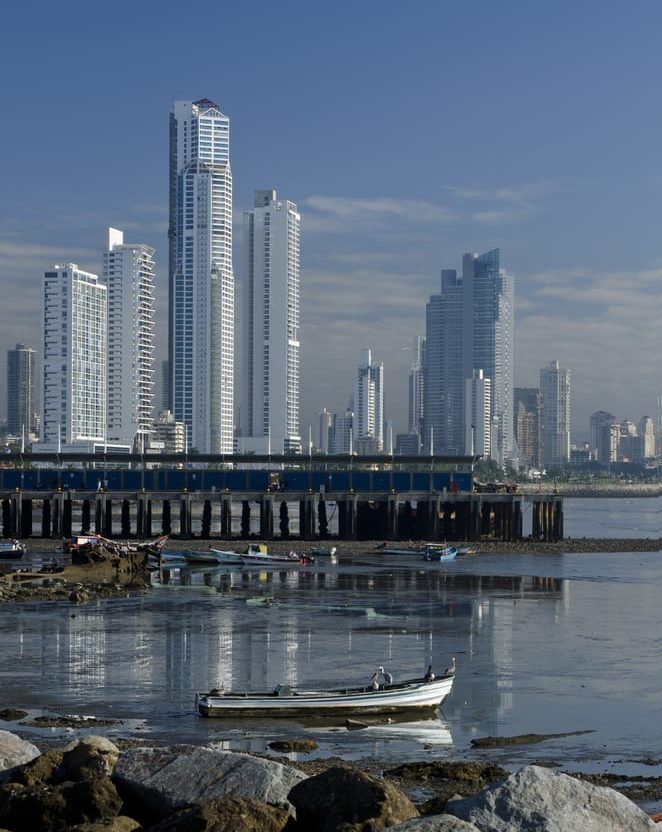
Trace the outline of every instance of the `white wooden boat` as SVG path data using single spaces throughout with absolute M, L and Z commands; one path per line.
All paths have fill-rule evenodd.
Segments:
M 181 556 L 187 563 L 196 564 L 225 565 L 239 565 L 242 563 L 240 554 L 234 551 L 216 549 L 211 547 L 206 550 L 199 550 L 189 549 L 181 552 Z
M 394 555 L 416 555 L 420 556 L 424 554 L 425 550 L 425 546 L 393 546 L 383 543 L 376 547 L 381 554 Z
M 283 553 L 279 553 L 269 552 L 266 546 L 262 545 L 256 546 L 249 546 L 247 553 L 238 555 L 243 565 L 254 565 L 297 566 L 306 565 L 314 562 L 314 558 L 305 554 L 300 554 L 294 551 Z
M 451 691 L 455 672 L 450 670 L 441 677 L 412 679 L 378 686 L 349 687 L 330 690 L 303 690 L 279 684 L 273 691 L 256 692 L 224 691 L 216 689 L 196 696 L 199 715 L 207 717 L 262 717 L 345 716 L 420 711 L 432 711 L 438 708 Z
M 0 542 L 0 559 L 20 559 L 27 551 L 27 547 L 17 539 L 13 539 L 6 542 Z
M 422 545 L 409 547 L 404 547 L 390 546 L 383 544 L 377 548 L 382 554 L 395 555 L 413 555 L 422 557 L 426 560 L 438 560 L 445 561 L 454 559 L 458 552 L 456 548 L 444 543 L 437 543 L 429 542 Z

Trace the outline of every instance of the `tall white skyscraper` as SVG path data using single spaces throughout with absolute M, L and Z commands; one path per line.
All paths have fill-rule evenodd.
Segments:
M 566 465 L 570 457 L 570 370 L 561 368 L 558 361 L 551 361 L 549 366 L 540 370 L 540 390 L 542 402 L 541 434 L 542 438 L 542 464 L 548 466 Z
M 111 441 L 131 444 L 137 439 L 140 448 L 147 439 L 153 424 L 154 379 L 154 250 L 147 245 L 124 243 L 124 233 L 114 228 L 108 228 L 106 245 L 103 255 L 102 281 L 108 290 L 108 375 L 107 438 Z
M 241 343 L 240 376 L 237 381 L 240 401 L 240 446 L 244 451 L 294 453 L 301 451 L 300 418 L 300 215 L 294 202 L 278 199 L 275 189 L 255 191 L 254 210 L 245 213 L 241 287 Z
M 656 451 L 654 422 L 651 416 L 644 416 L 639 420 L 638 431 L 638 435 L 640 442 L 640 458 L 646 460 L 654 457 Z
M 362 453 L 371 453 L 382 451 L 384 447 L 384 367 L 383 363 L 373 364 L 370 349 L 364 349 L 362 353 L 354 385 L 353 399 L 354 421 L 353 433 L 355 449 Z
M 229 153 L 229 120 L 211 100 L 176 101 L 170 114 L 170 216 L 169 239 L 169 365 L 172 410 L 175 420 L 185 422 L 189 447 L 204 453 L 229 453 L 233 452 L 234 366 L 234 280 L 232 260 L 232 178 Z
M 98 279 L 97 275 L 80 270 L 76 264 L 55 265 L 44 274 L 43 297 L 43 415 L 41 434 L 43 444 L 56 448 L 60 445 L 90 444 L 106 440 L 107 351 L 107 289 Z

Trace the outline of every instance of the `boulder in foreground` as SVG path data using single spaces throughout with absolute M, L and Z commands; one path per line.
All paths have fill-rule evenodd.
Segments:
M 296 810 L 298 828 L 323 832 L 336 832 L 341 829 L 345 832 L 362 832 L 369 829 L 373 832 L 384 829 L 418 815 L 418 811 L 408 797 L 387 781 L 377 779 L 355 768 L 337 766 L 301 782 L 290 791 L 289 798 Z
M 151 811 L 156 818 L 164 818 L 175 810 L 198 803 L 210 801 L 231 794 L 237 797 L 246 797 L 290 809 L 287 797 L 290 790 L 306 776 L 303 772 L 277 762 L 239 753 L 219 751 L 211 748 L 186 745 L 178 745 L 158 748 L 136 747 L 121 752 L 111 777 L 122 791 L 131 795 Z
M 0 730 L 0 780 L 3 780 L 2 773 L 9 769 L 28 762 L 40 755 L 39 749 L 31 743 L 22 739 L 17 735 L 11 732 Z
M 527 766 L 499 783 L 465 799 L 448 801 L 445 811 L 475 825 L 478 829 L 493 832 L 511 832 L 516 829 L 531 832 L 649 832 L 659 829 L 643 811 L 623 795 L 611 789 L 595 786 L 568 775 L 537 766 Z

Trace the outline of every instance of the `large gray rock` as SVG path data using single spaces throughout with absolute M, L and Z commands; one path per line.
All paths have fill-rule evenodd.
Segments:
M 203 804 L 199 804 L 178 811 L 156 825 L 150 827 L 150 832 L 224 832 L 283 832 L 291 818 L 285 809 L 276 807 L 248 798 L 239 798 L 229 796 Z
M 61 749 L 63 753 L 62 765 L 66 779 L 74 780 L 87 779 L 93 779 L 97 776 L 107 776 L 111 774 L 119 756 L 119 749 L 113 742 L 103 736 L 87 735 L 66 745 Z
M 39 749 L 31 743 L 22 739 L 17 735 L 8 731 L 0 730 L 0 780 L 2 780 L 2 772 L 22 764 L 26 763 L 40 755 Z
M 48 830 L 52 832 L 64 832 L 79 824 L 92 823 L 115 818 L 122 808 L 122 800 L 109 777 L 99 777 L 94 781 L 66 782 L 53 786 L 39 786 L 25 787 L 19 784 L 6 784 L 0 787 L 0 825 L 15 830 Z
M 157 748 L 142 747 L 125 750 L 120 755 L 112 775 L 119 788 L 135 798 L 156 817 L 163 818 L 176 809 L 196 803 L 208 801 L 227 795 L 251 798 L 291 809 L 287 796 L 291 789 L 307 776 L 293 767 L 286 767 L 280 763 L 243 754 L 187 745 Z
M 434 816 L 413 818 L 397 825 L 388 827 L 386 832 L 481 832 L 476 825 L 467 822 L 448 814 L 442 814 Z
M 318 832 L 360 832 L 382 830 L 418 815 L 417 809 L 405 794 L 387 781 L 373 777 L 355 767 L 335 766 L 298 784 L 290 793 L 289 798 L 296 808 L 297 823 L 301 828 Z
M 626 797 L 609 788 L 597 787 L 570 776 L 537 766 L 527 766 L 498 783 L 467 799 L 449 801 L 446 805 L 446 812 L 474 824 L 482 832 L 514 832 L 519 829 L 529 832 L 650 832 L 658 828 L 645 813 Z

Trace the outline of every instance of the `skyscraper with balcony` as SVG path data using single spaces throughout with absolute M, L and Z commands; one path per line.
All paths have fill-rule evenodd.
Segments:
M 240 370 L 237 380 L 240 404 L 240 446 L 244 451 L 294 453 L 301 451 L 300 418 L 300 215 L 294 202 L 278 199 L 275 189 L 255 191 L 254 210 L 245 213 L 241 284 Z
M 570 457 L 570 373 L 568 369 L 561 368 L 558 361 L 551 361 L 548 367 L 540 369 L 540 390 L 542 401 L 542 416 L 541 423 L 542 445 L 542 464 L 546 466 L 560 466 L 566 464 Z
M 233 452 L 234 366 L 234 280 L 232 258 L 232 179 L 229 151 L 229 120 L 212 100 L 203 99 L 196 101 L 176 101 L 170 115 L 170 212 L 169 241 L 169 364 L 171 409 L 175 419 L 185 424 L 189 446 L 205 453 L 229 453 Z
M 107 439 L 120 443 L 144 445 L 152 429 L 154 388 L 154 250 L 147 245 L 125 243 L 123 232 L 114 228 L 108 228 L 106 245 L 102 255 L 103 265 L 101 280 L 107 288 L 108 302 L 108 368 Z
M 55 265 L 45 273 L 43 288 L 43 415 L 41 430 L 41 438 L 44 445 L 56 449 L 63 445 L 85 445 L 89 447 L 106 441 L 107 363 L 107 290 L 96 275 L 79 269 L 76 264 Z
M 7 429 L 9 434 L 26 438 L 36 432 L 37 420 L 34 403 L 35 365 L 35 351 L 19 342 L 13 350 L 9 350 L 7 354 Z

